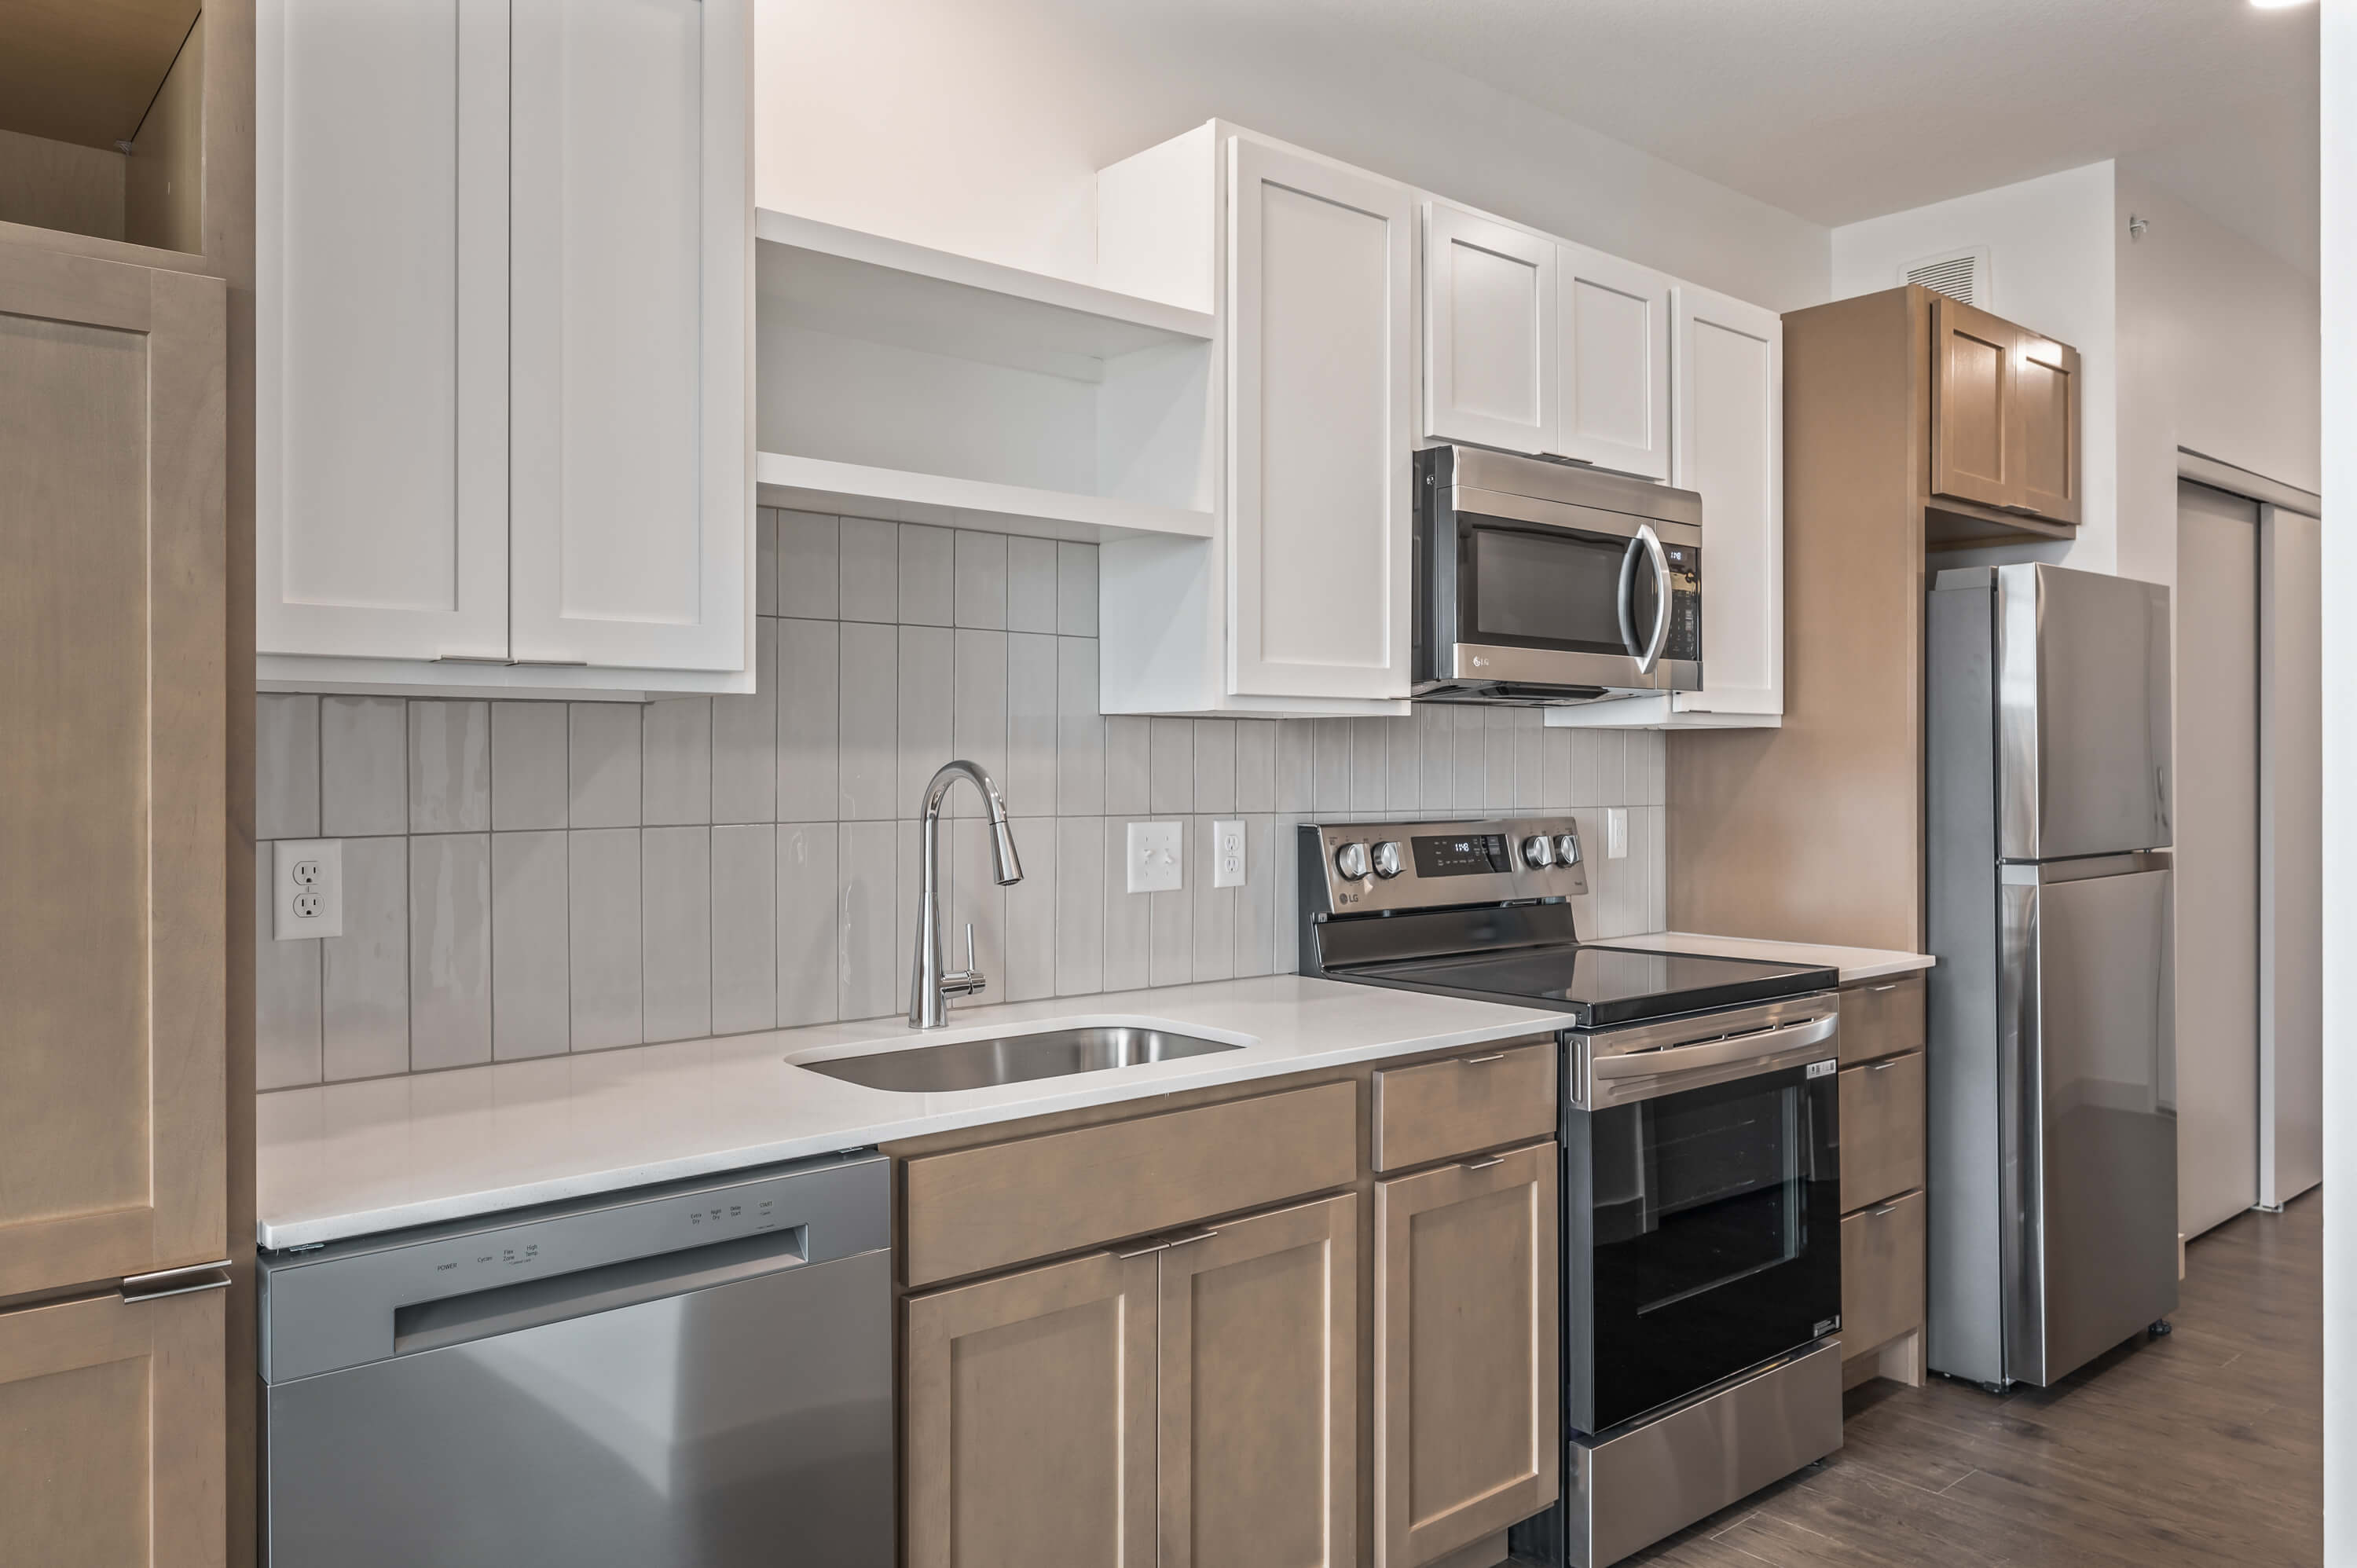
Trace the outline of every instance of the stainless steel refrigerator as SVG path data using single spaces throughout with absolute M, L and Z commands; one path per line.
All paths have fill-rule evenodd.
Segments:
M 1988 1385 L 2049 1384 L 2173 1312 L 2177 1302 L 2177 1157 L 2172 1008 L 2169 596 L 2163 586 L 2040 564 L 1943 570 L 1928 596 L 1926 809 L 1930 949 L 1928 1068 L 1929 1366 Z

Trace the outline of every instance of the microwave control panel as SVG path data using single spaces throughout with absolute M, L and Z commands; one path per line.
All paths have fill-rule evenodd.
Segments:
M 1663 553 L 1668 565 L 1672 588 L 1670 623 L 1662 658 L 1668 660 L 1698 661 L 1702 660 L 1701 602 L 1699 589 L 1699 547 L 1665 544 Z

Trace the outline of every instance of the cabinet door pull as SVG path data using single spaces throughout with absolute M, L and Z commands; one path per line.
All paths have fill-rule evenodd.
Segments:
M 1904 982 L 1899 981 L 1892 981 L 1886 983 L 1869 986 L 1868 991 L 1875 993 L 1885 993 L 1898 989 Z
M 1460 1065 L 1481 1065 L 1503 1059 L 1509 1053 L 1503 1051 L 1486 1055 L 1462 1058 L 1458 1058 Z
M 1160 1240 L 1135 1250 L 1116 1253 L 1117 1258 L 1124 1261 L 1138 1258 L 1166 1250 L 1173 1244 L 1168 1240 Z
M 1477 1171 L 1489 1168 L 1503 1163 L 1506 1156 L 1502 1155 L 1496 1155 L 1481 1159 L 1461 1162 L 1458 1168 L 1468 1171 Z
M 1870 1064 L 1872 1070 L 1878 1073 L 1896 1065 L 1900 1058 L 1895 1057 Z
M 1883 1204 L 1870 1211 L 1870 1217 L 1877 1218 L 1886 1217 L 1894 1212 L 1897 1207 L 1896 1202 Z
M 1198 1233 L 1175 1239 L 1165 1244 L 1171 1249 L 1189 1245 L 1211 1239 L 1221 1233 L 1218 1228 L 1207 1228 Z
M 122 1298 L 125 1303 L 139 1303 L 178 1295 L 227 1288 L 231 1283 L 231 1260 L 225 1259 L 212 1262 L 186 1266 L 124 1278 L 119 1288 Z

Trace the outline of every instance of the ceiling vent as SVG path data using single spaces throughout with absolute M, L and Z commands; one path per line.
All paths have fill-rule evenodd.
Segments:
M 1900 267 L 1901 283 L 1918 285 L 1975 307 L 1987 308 L 1990 297 L 1990 249 L 1986 246 L 1963 249 L 1919 260 Z

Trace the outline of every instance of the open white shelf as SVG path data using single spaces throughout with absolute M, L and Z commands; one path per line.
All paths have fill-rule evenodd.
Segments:
M 1210 538 L 1214 522 L 1211 512 L 1105 497 L 1045 489 L 780 454 L 759 453 L 756 467 L 759 499 L 761 505 L 1028 535 L 1088 541 L 1135 535 Z

